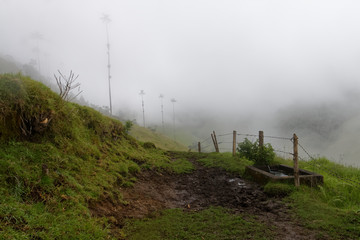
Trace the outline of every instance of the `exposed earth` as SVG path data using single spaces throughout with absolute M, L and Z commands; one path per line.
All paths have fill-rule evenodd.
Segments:
M 137 175 L 137 181 L 132 188 L 122 188 L 123 198 L 128 204 L 119 204 L 109 200 L 105 200 L 92 204 L 91 208 L 94 215 L 110 217 L 118 227 L 122 227 L 125 218 L 141 218 L 151 215 L 156 215 L 159 210 L 174 208 L 181 208 L 185 211 L 198 211 L 213 206 L 221 206 L 232 210 L 234 214 L 241 213 L 246 217 L 247 214 L 255 217 L 255 219 L 262 223 L 275 228 L 275 235 L 276 239 L 316 239 L 316 233 L 309 230 L 304 227 L 295 219 L 291 216 L 289 207 L 279 198 L 270 197 L 265 194 L 261 186 L 257 184 L 230 174 L 227 172 L 218 168 L 208 168 L 201 165 L 194 159 L 189 159 L 197 169 L 189 174 L 180 174 L 160 173 L 156 171 L 143 171 Z

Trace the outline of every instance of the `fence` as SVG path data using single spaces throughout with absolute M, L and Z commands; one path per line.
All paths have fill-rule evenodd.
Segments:
M 232 152 L 235 156 L 237 144 L 241 142 L 246 138 L 252 141 L 259 139 L 259 145 L 262 146 L 266 139 L 272 139 L 271 145 L 274 147 L 275 152 L 283 154 L 284 159 L 290 157 L 288 156 L 293 156 L 293 137 L 291 138 L 264 135 L 263 131 L 259 131 L 258 135 L 255 134 L 239 133 L 236 130 L 231 133 L 219 134 L 217 135 L 214 130 L 209 137 L 197 143 L 197 151 L 202 152 Z M 278 142 L 280 141 L 287 140 L 286 144 Z M 265 141 L 269 143 L 269 140 Z M 278 141 L 277 143 L 273 141 Z
M 241 142 L 246 138 L 253 142 L 258 139 L 259 143 L 259 146 L 263 146 L 265 142 L 270 143 L 272 146 L 276 154 L 286 159 L 292 158 L 294 161 L 294 169 L 295 185 L 299 187 L 299 182 L 298 159 L 305 160 L 312 160 L 308 162 L 315 168 L 320 169 L 330 175 L 344 182 L 360 189 L 360 182 L 342 176 L 334 170 L 324 166 L 315 158 L 311 156 L 307 150 L 298 142 L 298 137 L 294 133 L 292 137 L 284 137 L 264 135 L 264 131 L 260 131 L 258 134 L 238 133 L 236 130 L 230 133 L 218 134 L 217 136 L 214 130 L 209 137 L 197 143 L 197 151 L 202 152 L 231 152 L 235 157 L 237 144 Z M 305 154 L 305 157 L 299 156 L 299 147 L 301 151 L 301 154 Z

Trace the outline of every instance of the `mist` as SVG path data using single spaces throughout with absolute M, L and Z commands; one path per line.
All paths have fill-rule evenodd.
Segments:
M 146 126 L 161 126 L 161 112 L 159 94 L 165 94 L 163 100 L 165 124 L 172 125 L 174 109 L 177 129 L 186 129 L 195 141 L 208 137 L 211 130 L 230 132 L 234 130 L 256 134 L 259 129 L 273 135 L 290 136 L 296 132 L 304 145 L 310 149 L 312 154 L 324 155 L 335 161 L 358 166 L 358 141 L 356 136 L 360 129 L 360 111 L 358 106 L 360 89 L 360 28 L 359 1 L 252 1 L 185 0 L 181 1 L 149 0 L 75 0 L 0 0 L 0 56 L 13 59 L 21 65 L 31 65 L 50 82 L 55 83 L 53 74 L 60 70 L 64 73 L 72 71 L 79 75 L 83 99 L 98 106 L 109 106 L 107 62 L 106 28 L 100 17 L 107 13 L 112 20 L 108 25 L 110 45 L 112 102 L 113 113 L 142 125 L 141 89 L 145 92 L 144 98 Z M 173 98 L 177 100 L 174 105 L 169 101 Z M 34 38 L 34 33 L 40 34 L 39 38 Z

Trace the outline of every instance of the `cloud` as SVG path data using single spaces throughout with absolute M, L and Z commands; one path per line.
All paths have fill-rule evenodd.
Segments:
M 115 110 L 133 109 L 141 119 L 141 103 L 138 93 L 142 88 L 147 93 L 145 100 L 149 120 L 155 123 L 159 122 L 159 93 L 165 94 L 165 109 L 171 109 L 171 98 L 177 98 L 176 110 L 184 114 L 188 113 L 208 116 L 216 112 L 219 119 L 234 118 L 234 123 L 240 119 L 247 119 L 251 116 L 274 115 L 282 108 L 300 103 L 317 105 L 329 101 L 341 101 L 343 92 L 347 89 L 359 90 L 360 38 L 360 16 L 358 12 L 360 3 L 356 1 L 294 1 L 278 0 L 274 1 L 196 0 L 171 1 L 159 0 L 92 0 L 88 1 L 52 0 L 3 0 L 0 10 L 1 54 L 10 55 L 25 63 L 36 58 L 33 51 L 36 42 L 28 36 L 36 31 L 42 34 L 43 40 L 39 41 L 41 67 L 43 75 L 50 76 L 59 69 L 63 72 L 73 71 L 78 74 L 86 100 L 101 106 L 108 104 L 107 65 L 105 26 L 99 18 L 106 12 L 112 20 L 109 26 L 113 105 Z M 171 117 L 171 110 L 166 117 Z

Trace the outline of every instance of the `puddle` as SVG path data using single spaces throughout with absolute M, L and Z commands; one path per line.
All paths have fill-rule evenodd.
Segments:
M 282 173 L 284 172 L 274 171 L 270 171 L 270 173 L 276 176 L 282 177 L 285 176 L 289 176 L 289 175 Z
M 268 172 L 276 176 L 282 177 L 285 176 L 289 176 L 289 175 L 284 173 L 283 171 L 279 171 L 273 170 L 269 167 L 271 166 L 267 166 L 268 168 Z

